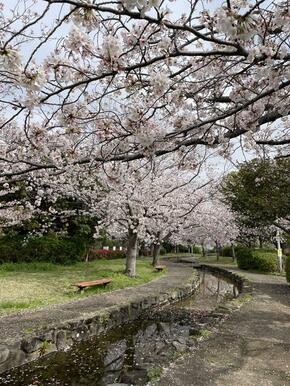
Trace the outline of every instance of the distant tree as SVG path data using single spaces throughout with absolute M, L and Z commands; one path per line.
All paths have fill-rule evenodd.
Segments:
M 32 236 L 40 236 L 49 233 L 54 233 L 85 240 L 88 243 L 92 242 L 95 227 L 97 219 L 88 212 L 88 205 L 82 200 L 77 197 L 61 191 L 53 195 L 48 191 L 52 188 L 44 185 L 35 187 L 28 179 L 24 180 L 15 182 L 9 186 L 9 192 L 2 190 L 0 185 L 0 226 L 3 233 L 12 233 L 23 237 Z
M 155 164 L 153 169 L 150 164 L 144 165 L 144 161 L 133 161 L 129 164 L 116 164 L 110 170 L 108 164 L 103 182 L 107 192 L 97 205 L 100 210 L 100 220 L 96 228 L 96 238 L 99 238 L 101 232 L 105 229 L 110 237 L 127 240 L 127 251 L 125 272 L 129 276 L 136 276 L 136 260 L 138 252 L 138 244 L 142 243 L 152 247 L 153 266 L 158 265 L 161 245 L 165 241 L 170 241 L 170 237 L 183 229 L 188 217 L 205 197 L 208 183 L 197 179 L 199 173 L 192 173 L 187 170 L 183 171 L 170 167 L 167 161 L 163 163 Z M 91 202 L 92 208 L 95 202 Z
M 175 241 L 176 243 L 187 244 L 189 240 L 193 243 L 197 243 L 201 245 L 203 255 L 205 255 L 205 245 L 209 243 L 214 243 L 216 248 L 217 260 L 219 259 L 221 252 L 221 246 L 234 243 L 239 234 L 239 230 L 236 224 L 235 214 L 231 211 L 229 207 L 223 203 L 218 195 L 215 196 L 201 202 L 196 209 L 187 216 L 182 228 L 172 236 L 171 241 Z
M 228 204 L 230 205 L 232 210 L 238 214 L 239 221 L 240 225 L 248 229 L 262 230 L 270 226 L 274 225 L 280 228 L 286 233 L 290 233 L 290 159 L 268 159 L 260 160 L 256 159 L 249 162 L 242 164 L 238 172 L 234 172 L 230 174 L 224 179 L 222 191 Z

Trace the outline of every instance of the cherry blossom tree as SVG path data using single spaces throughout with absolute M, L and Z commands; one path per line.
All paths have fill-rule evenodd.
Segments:
M 172 241 L 176 238 L 180 240 L 180 235 L 182 235 L 182 245 L 187 236 L 187 241 L 192 238 L 188 236 L 188 228 L 192 229 L 192 224 L 190 221 L 202 203 L 209 197 L 211 189 L 212 180 L 202 181 L 197 181 L 193 179 L 189 183 L 187 182 L 182 184 L 175 179 L 173 187 L 163 193 L 162 199 L 157 201 L 158 207 L 154 209 L 154 215 L 150 216 L 150 221 L 147 228 L 147 232 L 153 243 L 153 251 L 152 249 L 153 260 L 152 264 L 155 266 L 159 264 L 159 254 L 162 243 L 166 241 Z
M 119 165 L 108 172 L 108 177 L 105 182 L 107 187 L 107 194 L 104 196 L 99 204 L 101 209 L 101 218 L 96 229 L 96 239 L 104 228 L 109 235 L 119 238 L 126 238 L 127 242 L 127 255 L 125 272 L 130 276 L 135 276 L 136 272 L 136 260 L 138 244 L 138 237 L 145 237 L 146 209 L 148 205 L 148 199 L 150 192 L 150 187 L 145 183 L 146 178 L 143 173 L 144 172 L 137 167 Z
M 105 181 L 107 193 L 97 205 L 102 208 L 101 219 L 96 229 L 96 238 L 103 228 L 112 236 L 119 238 L 127 238 L 127 249 L 126 272 L 129 276 L 134 276 L 136 272 L 136 261 L 138 241 L 142 241 L 149 246 L 153 244 L 154 248 L 153 257 L 153 265 L 157 265 L 160 244 L 167 239 L 181 227 L 186 218 L 202 200 L 205 195 L 202 191 L 208 182 L 198 181 L 199 172 L 194 173 L 187 171 L 182 172 L 174 166 L 170 166 L 170 160 L 164 159 L 162 163 L 146 165 L 142 162 L 136 161 L 129 164 L 115 164 L 109 171 L 107 167 L 107 177 Z
M 64 171 L 77 165 L 97 164 L 114 160 L 123 161 L 151 157 L 178 151 L 181 163 L 196 163 L 195 154 L 198 147 L 217 148 L 221 154 L 229 154 L 238 142 L 245 148 L 264 151 L 274 147 L 278 156 L 289 156 L 289 102 L 290 70 L 289 36 L 290 24 L 289 4 L 285 1 L 243 0 L 218 1 L 205 7 L 204 2 L 187 0 L 177 2 L 166 0 L 122 0 L 118 1 L 64 0 L 5 0 L 0 6 L 0 129 L 0 176 L 4 180 L 29 173 Z
M 237 238 L 239 234 L 239 229 L 236 223 L 234 214 L 229 207 L 224 204 L 216 193 L 214 196 L 211 195 L 201 202 L 191 216 L 187 216 L 187 218 L 183 225 L 183 228 L 177 233 L 173 235 L 173 239 L 176 243 L 187 244 L 189 239 L 193 243 L 197 243 L 202 245 L 203 251 L 206 244 L 211 242 L 215 244 L 217 253 L 217 258 L 219 258 L 221 246 L 227 243 L 232 244 Z
M 219 0 L 206 6 L 203 1 L 138 0 L 100 1 L 86 0 L 3 0 L 0 4 L 0 174 L 1 194 L 5 195 L 24 182 L 37 196 L 14 203 L 2 209 L 12 222 L 27 218 L 34 212 L 42 209 L 43 197 L 55 200 L 63 195 L 79 198 L 90 204 L 90 213 L 106 218 L 119 218 L 115 223 L 103 221 L 101 225 L 118 234 L 128 233 L 129 243 L 128 274 L 135 274 L 134 259 L 138 238 L 155 242 L 157 247 L 164 237 L 177 237 L 176 231 L 191 225 L 178 222 L 164 231 L 160 225 L 169 223 L 159 209 L 168 207 L 172 195 L 164 193 L 180 184 L 173 181 L 170 188 L 166 180 L 168 174 L 146 177 L 148 163 L 154 164 L 156 158 L 173 153 L 177 170 L 196 170 L 200 162 L 200 153 L 213 150 L 229 158 L 238 145 L 245 151 L 272 152 L 278 157 L 289 157 L 290 55 L 289 43 L 290 21 L 289 5 L 287 1 L 241 0 Z M 207 230 L 208 237 L 220 242 L 227 239 L 228 231 L 221 225 L 223 210 L 213 204 L 201 212 L 200 226 Z M 175 195 L 175 219 L 181 218 L 187 210 Z M 141 160 L 144 171 L 135 170 L 135 164 Z M 225 218 L 225 223 L 230 224 L 231 215 Z M 156 178 L 154 183 L 147 183 L 149 178 Z M 197 203 L 194 199 L 188 204 L 192 207 Z
M 220 254 L 221 246 L 225 244 L 229 244 L 233 245 L 239 234 L 239 230 L 235 220 L 235 216 L 233 212 L 224 204 L 217 199 L 216 199 L 208 203 L 207 203 L 205 207 L 201 208 L 201 226 L 205 233 L 207 239 L 213 241 L 216 247 L 217 259 L 219 259 Z
M 92 170 L 86 166 L 76 167 L 65 172 L 52 174 L 43 170 L 36 174 L 31 174 L 16 180 L 0 184 L 0 227 L 5 230 L 12 228 L 26 230 L 28 224 L 29 232 L 28 236 L 40 236 L 48 232 L 59 230 L 61 233 L 65 233 L 72 223 L 86 218 L 93 222 L 93 219 L 100 216 L 97 203 L 106 192 L 100 182 L 102 172 L 96 169 Z M 34 226 L 29 225 L 29 222 L 33 222 Z

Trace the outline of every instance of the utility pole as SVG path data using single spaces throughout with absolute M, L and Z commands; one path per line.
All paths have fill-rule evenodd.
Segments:
M 277 242 L 277 246 L 278 260 L 278 268 L 279 272 L 282 272 L 283 270 L 282 253 L 281 245 L 280 230 L 277 230 L 276 238 Z

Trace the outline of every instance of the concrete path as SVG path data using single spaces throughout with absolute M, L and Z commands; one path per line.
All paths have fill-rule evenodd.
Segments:
M 286 284 L 285 278 L 276 276 L 246 273 L 237 269 L 232 269 L 249 279 L 253 284 L 253 300 L 245 304 L 237 311 L 230 316 L 207 340 L 200 343 L 198 348 L 193 354 L 179 359 L 166 371 L 160 381 L 159 386 L 209 386 L 213 385 L 222 386 L 290 386 L 290 286 Z

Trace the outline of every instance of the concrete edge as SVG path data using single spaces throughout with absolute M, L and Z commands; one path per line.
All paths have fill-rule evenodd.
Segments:
M 235 283 L 239 290 L 239 294 L 237 298 L 231 299 L 220 305 L 203 318 L 202 323 L 196 328 L 196 339 L 197 345 L 209 338 L 212 332 L 216 331 L 217 327 L 228 318 L 231 314 L 239 309 L 246 302 L 251 300 L 253 295 L 253 285 L 248 279 L 228 269 L 203 263 L 200 264 L 194 263 L 194 268 L 203 269 L 214 274 L 219 274 Z M 169 370 L 174 362 L 173 362 L 168 366 L 163 368 L 161 377 Z M 155 385 L 158 385 L 159 377 L 155 381 Z M 188 353 L 181 353 L 181 356 L 190 354 Z M 189 261 L 184 262 L 188 265 Z

